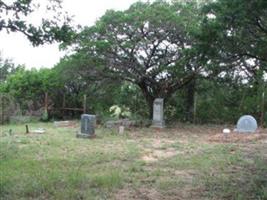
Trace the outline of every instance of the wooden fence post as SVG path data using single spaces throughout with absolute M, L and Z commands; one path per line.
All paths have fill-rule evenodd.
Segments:
M 0 104 L 1 107 L 0 109 L 1 111 L 0 115 L 1 113 L 1 120 L 0 124 L 4 124 L 4 101 L 3 103 L 4 100 L 3 95 L 0 95 L 0 99 L 1 105 Z
M 87 101 L 86 95 L 84 95 L 83 102 L 83 112 L 85 115 L 86 111 L 86 99 Z
M 48 112 L 48 94 L 49 93 L 45 92 L 45 100 L 44 105 L 45 103 L 44 108 L 45 106 L 45 112 Z
M 196 122 L 196 118 L 197 108 L 197 93 L 195 93 L 194 98 L 194 102 L 193 115 L 193 124 L 197 123 Z
M 65 106 L 65 94 L 63 94 L 63 98 L 62 107 L 64 110 Z
M 64 113 L 65 109 L 64 111 L 65 107 L 65 94 L 63 94 L 62 108 L 61 111 L 62 118 L 64 119 L 65 111 Z
M 264 117 L 265 114 L 265 110 L 264 112 L 265 108 L 265 104 L 264 106 L 265 102 L 265 92 L 263 92 L 262 95 L 262 99 L 261 114 L 260 123 L 262 128 L 264 128 L 264 121 L 265 115 Z
M 26 129 L 26 134 L 28 134 L 29 133 L 29 129 L 28 125 L 25 125 Z

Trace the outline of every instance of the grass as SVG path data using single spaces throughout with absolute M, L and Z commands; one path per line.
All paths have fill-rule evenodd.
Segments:
M 90 140 L 75 138 L 76 128 L 55 128 L 52 123 L 33 123 L 29 125 L 31 129 L 41 127 L 46 129 L 46 134 L 25 134 L 24 125 L 8 125 L 0 127 L 0 199 L 141 199 L 267 199 L 267 156 L 266 141 L 262 140 L 248 143 L 222 143 L 208 142 L 207 138 L 212 134 L 205 131 L 208 127 L 189 127 L 167 129 L 161 132 L 156 132 L 152 129 L 138 129 L 129 131 L 124 135 L 119 135 L 113 130 L 98 128 L 96 133 L 98 138 Z

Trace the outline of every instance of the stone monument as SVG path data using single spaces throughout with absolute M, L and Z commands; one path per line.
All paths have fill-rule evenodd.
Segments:
M 160 98 L 156 98 L 154 101 L 153 106 L 153 115 L 152 126 L 150 127 L 159 128 L 163 128 L 165 127 L 164 114 L 163 116 L 164 112 L 164 108 L 163 110 L 164 103 L 164 99 Z
M 95 128 L 96 120 L 96 116 L 94 115 L 83 114 L 82 116 L 81 114 L 81 129 L 79 133 L 77 135 L 78 138 L 91 138 L 95 137 Z
M 242 116 L 240 119 L 239 119 L 237 123 L 237 127 L 236 131 L 242 133 L 254 133 L 256 131 L 257 127 L 257 122 L 253 116 L 247 115 Z

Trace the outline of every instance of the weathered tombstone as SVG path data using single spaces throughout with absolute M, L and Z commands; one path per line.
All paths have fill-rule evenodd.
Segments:
M 96 120 L 96 116 L 94 115 L 83 114 L 81 117 L 81 129 L 79 133 L 77 135 L 78 138 L 90 138 L 95 137 L 95 128 Z
M 153 109 L 153 114 L 152 127 L 159 128 L 163 128 L 165 127 L 165 123 L 163 113 L 164 112 L 163 107 L 164 103 L 164 99 L 160 98 L 158 98 L 154 100 Z
M 125 127 L 123 126 L 119 126 L 119 131 L 118 131 L 120 135 L 123 135 L 124 133 Z
M 54 121 L 54 126 L 57 127 L 66 127 L 75 126 L 75 122 L 73 121 Z
M 242 116 L 238 121 L 237 124 L 237 132 L 244 133 L 252 133 L 256 131 L 257 127 L 257 122 L 253 116 L 247 115 Z

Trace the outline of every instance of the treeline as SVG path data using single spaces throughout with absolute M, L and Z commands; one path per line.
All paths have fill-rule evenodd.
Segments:
M 73 52 L 64 58 L 52 69 L 26 70 L 22 67 L 16 67 L 8 61 L 2 59 L 0 63 L 1 67 L 0 88 L 1 94 L 14 99 L 19 106 L 21 115 L 29 114 L 29 110 L 44 109 L 45 92 L 49 97 L 49 118 L 62 118 L 62 113 L 59 109 L 64 101 L 67 107 L 82 107 L 84 94 L 87 96 L 87 112 L 97 114 L 101 119 L 110 115 L 109 108 L 114 105 L 130 112 L 132 118 L 147 118 L 151 117 L 154 98 L 165 98 L 165 113 L 167 121 L 185 121 L 199 123 L 234 123 L 242 114 L 250 114 L 256 117 L 259 122 L 267 121 L 267 115 L 264 107 L 267 103 L 267 2 L 263 0 L 251 1 L 238 0 L 234 1 L 223 0 L 213 1 L 176 1 L 168 2 L 159 0 L 152 3 L 137 2 L 124 11 L 116 11 L 110 10 L 96 22 L 94 26 L 82 28 L 80 32 L 74 33 L 67 42 L 61 44 L 61 47 Z M 63 114 L 66 116 L 75 117 L 79 116 L 79 112 L 70 111 Z

